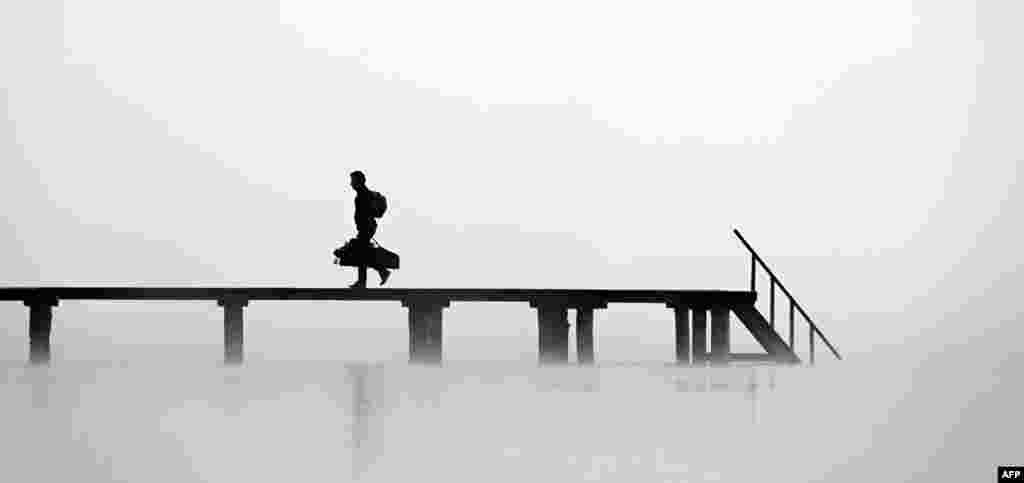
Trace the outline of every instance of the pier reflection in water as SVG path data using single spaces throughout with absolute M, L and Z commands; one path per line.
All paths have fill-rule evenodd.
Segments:
M 541 477 L 566 480 L 638 478 L 643 482 L 671 474 L 698 480 L 728 474 L 725 457 L 741 448 L 732 441 L 748 436 L 757 425 L 757 403 L 770 388 L 775 368 L 690 368 L 656 365 L 600 365 L 592 367 L 538 367 L 525 363 L 453 362 L 437 368 L 398 363 L 250 362 L 240 367 L 169 364 L 71 362 L 49 367 L 5 366 L 1 397 L 5 400 L 3 449 L 10 458 L 7 470 L 33 480 L 54 480 L 74 475 L 78 481 L 138 480 L 157 481 L 268 481 L 299 476 L 302 481 L 390 481 L 443 476 L 449 481 L 519 481 Z M 58 458 L 62 465 L 41 464 Z
M 465 469 L 484 470 L 484 461 L 498 469 L 511 464 L 510 456 L 521 461 L 515 467 L 527 471 L 517 477 L 527 478 L 532 469 L 561 470 L 585 474 L 594 470 L 580 465 L 595 464 L 602 467 L 621 458 L 601 445 L 634 447 L 639 450 L 661 429 L 670 431 L 662 436 L 673 438 L 671 427 L 692 416 L 721 429 L 744 430 L 757 421 L 757 393 L 773 387 L 774 367 L 726 368 L 688 368 L 634 365 L 579 368 L 524 368 L 520 366 L 463 363 L 442 368 L 347 365 L 352 387 L 352 478 L 361 479 L 369 473 L 385 478 L 401 476 L 411 466 L 449 474 Z M 646 456 L 662 458 L 646 462 L 656 474 L 666 471 L 666 455 L 681 444 L 665 439 Z M 645 419 L 663 417 L 670 423 L 666 426 Z M 689 421 L 690 437 L 702 425 Z M 720 417 L 708 419 L 716 410 L 724 410 Z M 473 478 L 472 470 L 462 476 Z M 628 455 L 631 462 L 639 455 Z M 627 427 L 614 428 L 620 422 Z
M 177 359 L 166 363 L 61 361 L 49 367 L 13 362 L 0 366 L 0 447 L 4 481 L 156 482 L 351 481 L 633 481 L 871 481 L 915 467 L 923 482 L 940 473 L 955 477 L 936 481 L 974 481 L 970 476 L 990 473 L 990 461 L 1012 459 L 1018 432 L 1012 431 L 1024 394 L 1015 384 L 1019 357 L 982 376 L 950 382 L 949 374 L 975 369 L 935 362 L 928 370 L 895 350 L 891 355 L 815 367 L 679 367 L 655 363 L 623 365 L 600 363 L 593 367 L 538 367 L 531 361 L 505 363 L 454 361 L 439 367 L 410 366 L 404 361 L 377 363 L 250 361 L 236 367 Z

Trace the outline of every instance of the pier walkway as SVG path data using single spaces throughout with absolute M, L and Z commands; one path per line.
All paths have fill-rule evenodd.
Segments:
M 794 348 L 795 315 L 798 311 L 807 324 L 810 362 L 814 362 L 815 339 L 821 339 L 837 359 L 841 357 L 800 305 L 738 231 L 734 232 L 751 254 L 750 291 L 706 290 L 661 290 L 418 288 L 310 288 L 286 287 L 0 287 L 0 301 L 20 301 L 29 308 L 30 363 L 49 363 L 51 356 L 50 340 L 54 310 L 61 300 L 153 300 L 214 301 L 224 309 L 224 359 L 229 365 L 243 362 L 244 309 L 253 301 L 299 301 L 322 300 L 345 301 L 395 301 L 408 309 L 409 345 L 410 361 L 422 363 L 440 363 L 443 359 L 442 312 L 453 302 L 525 302 L 537 311 L 539 361 L 546 364 L 568 363 L 569 350 L 568 309 L 575 310 L 577 362 L 584 365 L 594 363 L 594 312 L 613 303 L 649 303 L 662 304 L 674 311 L 676 362 L 683 364 L 727 364 L 733 361 L 759 361 L 790 364 L 802 362 Z M 764 353 L 731 353 L 730 348 L 730 316 L 735 316 L 764 349 Z M 789 301 L 789 343 L 775 330 L 775 293 L 780 288 Z M 769 318 L 765 317 L 755 306 L 757 270 L 760 265 L 770 277 Z

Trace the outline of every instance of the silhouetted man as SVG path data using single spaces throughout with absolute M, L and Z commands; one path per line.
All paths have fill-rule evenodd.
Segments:
M 367 266 L 371 266 L 378 272 L 380 279 L 380 285 L 384 284 L 390 275 L 390 270 L 384 267 L 376 265 L 371 244 L 371 240 L 375 234 L 377 227 L 377 223 L 374 217 L 372 192 L 367 188 L 365 174 L 360 171 L 353 171 L 350 175 L 350 184 L 357 194 L 355 200 L 355 213 L 354 218 L 357 230 L 356 245 L 357 251 L 363 255 L 357 258 L 361 261 L 358 267 L 358 279 L 349 288 L 365 288 L 366 280 Z

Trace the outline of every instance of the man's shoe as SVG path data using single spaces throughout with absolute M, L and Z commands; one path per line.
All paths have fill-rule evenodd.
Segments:
M 380 271 L 380 285 L 383 286 L 386 282 L 388 279 L 390 275 L 390 270 L 385 268 Z

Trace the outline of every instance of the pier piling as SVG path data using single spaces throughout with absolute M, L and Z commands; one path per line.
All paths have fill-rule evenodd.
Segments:
M 56 298 L 48 297 L 35 297 L 24 301 L 25 305 L 29 307 L 30 314 L 29 321 L 29 334 L 30 338 L 29 357 L 29 363 L 33 365 L 44 365 L 49 364 L 51 357 L 50 337 L 52 326 L 52 308 L 60 304 Z
M 248 301 L 245 297 L 232 296 L 218 299 L 218 306 L 224 307 L 224 350 L 225 364 L 233 365 L 242 363 L 244 358 L 244 348 L 243 344 L 244 328 L 244 319 L 243 315 L 244 307 L 248 306 Z
M 673 309 L 675 321 L 675 343 L 676 363 L 682 365 L 688 365 L 692 362 L 690 361 L 691 345 L 689 308 L 683 305 L 669 302 L 668 306 Z
M 443 328 L 442 315 L 443 309 L 448 307 L 450 303 L 447 299 L 439 298 L 426 297 L 422 298 L 410 298 L 403 300 L 402 305 L 408 308 L 409 340 L 409 348 L 410 362 L 425 364 L 440 364 L 443 360 Z
M 701 364 L 706 362 L 708 358 L 707 345 L 707 312 L 706 308 L 700 307 L 692 307 L 692 360 L 694 364 Z
M 594 361 L 593 319 L 594 309 L 589 307 L 576 309 L 576 333 L 577 355 L 577 361 L 579 365 L 592 365 Z
M 716 306 L 711 308 L 711 362 L 716 365 L 724 365 L 729 363 L 730 337 L 730 324 L 729 311 L 728 307 Z
M 567 316 L 568 304 L 563 300 L 546 300 L 540 299 L 531 301 L 530 305 L 537 310 L 538 318 L 538 350 L 539 362 L 544 365 L 553 364 L 566 364 L 568 360 L 568 327 Z

